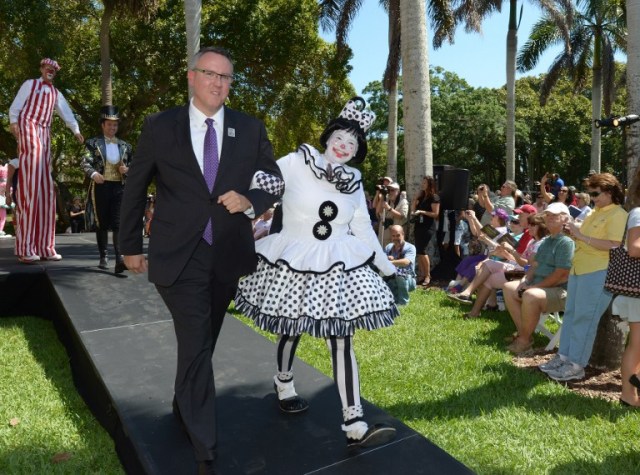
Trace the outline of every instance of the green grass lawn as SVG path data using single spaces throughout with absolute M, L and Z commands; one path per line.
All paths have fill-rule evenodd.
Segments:
M 486 318 L 464 321 L 460 316 L 466 308 L 448 300 L 438 291 L 416 291 L 393 327 L 372 332 L 359 331 L 354 340 L 360 365 L 363 396 L 416 430 L 479 474 L 640 474 L 640 413 L 603 400 L 581 396 L 550 380 L 538 371 L 516 367 L 502 340 L 514 330 L 506 312 L 488 313 Z M 110 438 L 91 415 L 76 392 L 72 382 L 67 357 L 50 323 L 38 318 L 0 318 L 0 473 L 122 473 Z M 324 341 L 305 336 L 300 343 L 297 355 L 331 378 L 330 360 Z M 69 456 L 68 460 L 54 464 L 55 455 Z M 538 346 L 544 346 L 545 337 L 537 337 Z M 11 422 L 15 417 L 20 421 L 14 427 Z M 299 386 L 298 391 L 304 395 L 305 389 Z
M 113 441 L 92 415 L 74 388 L 67 355 L 50 322 L 34 317 L 19 317 L 15 318 L 0 318 L 0 474 L 124 474 L 115 451 Z
M 362 395 L 411 427 L 479 474 L 640 474 L 640 412 L 623 408 L 616 403 L 581 396 L 550 380 L 540 371 L 515 367 L 511 356 L 504 348 L 504 338 L 513 332 L 513 324 L 506 312 L 485 312 L 486 318 L 465 321 L 460 317 L 467 308 L 445 298 L 443 291 L 412 292 L 410 304 L 403 308 L 395 326 L 373 332 L 359 331 L 355 338 L 356 355 L 360 364 Z M 324 341 L 305 336 L 301 341 L 296 355 L 332 378 L 330 359 Z M 549 340 L 537 336 L 538 347 Z M 304 395 L 304 388 L 298 387 L 298 392 Z

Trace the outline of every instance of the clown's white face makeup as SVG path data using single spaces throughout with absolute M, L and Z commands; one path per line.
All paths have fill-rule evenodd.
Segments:
M 358 144 L 356 136 L 353 134 L 343 130 L 337 130 L 332 133 L 327 142 L 327 147 L 325 153 L 325 157 L 331 164 L 344 164 L 354 157 L 358 149 Z
M 56 70 L 52 67 L 48 65 L 44 65 L 40 68 L 42 76 L 42 77 L 45 82 L 50 83 L 52 82 L 56 75 Z

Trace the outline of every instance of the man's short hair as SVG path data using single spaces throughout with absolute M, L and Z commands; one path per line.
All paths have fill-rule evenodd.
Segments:
M 389 226 L 389 232 L 391 233 L 393 228 L 399 228 L 399 232 L 404 236 L 404 228 L 400 225 L 393 225 Z
M 193 69 L 197 64 L 199 60 L 204 54 L 209 53 L 213 53 L 221 55 L 228 59 L 232 66 L 233 69 L 234 63 L 230 52 L 226 48 L 210 46 L 201 48 L 191 59 L 188 65 L 189 69 Z

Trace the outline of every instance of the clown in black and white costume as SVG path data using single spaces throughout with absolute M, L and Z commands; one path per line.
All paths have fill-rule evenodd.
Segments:
M 252 318 L 260 328 L 279 335 L 277 354 L 278 373 L 273 377 L 280 407 L 286 413 L 302 412 L 308 408 L 308 403 L 296 393 L 293 380 L 292 363 L 298 343 L 303 332 L 325 339 L 331 353 L 334 375 L 341 401 L 347 442 L 350 447 L 367 447 L 384 443 L 395 437 L 395 429 L 383 424 L 370 426 L 365 422 L 360 397 L 358 368 L 352 344 L 355 330 L 361 328 L 371 330 L 392 325 L 398 313 L 388 286 L 370 264 L 374 265 L 386 276 L 397 272 L 384 253 L 372 228 L 366 204 L 360 171 L 345 164 L 361 163 L 366 156 L 367 148 L 365 133 L 375 118 L 373 114 L 364 110 L 364 99 L 354 98 L 348 102 L 338 118 L 330 122 L 320 138 L 320 143 L 326 150 L 324 154 L 307 144 L 277 161 L 286 185 L 282 201 L 282 230 L 255 242 L 259 263 L 256 271 L 240 281 L 235 303 L 237 309 Z

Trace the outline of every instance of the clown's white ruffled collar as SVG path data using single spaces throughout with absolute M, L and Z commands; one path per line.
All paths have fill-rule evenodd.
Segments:
M 298 151 L 303 154 L 306 163 L 318 179 L 324 179 L 333 184 L 337 191 L 346 194 L 352 194 L 359 188 L 362 180 L 358 178 L 356 173 L 349 167 L 345 165 L 332 165 L 332 172 L 331 177 L 327 170 L 328 163 L 323 154 L 309 144 L 303 144 L 299 147 Z

